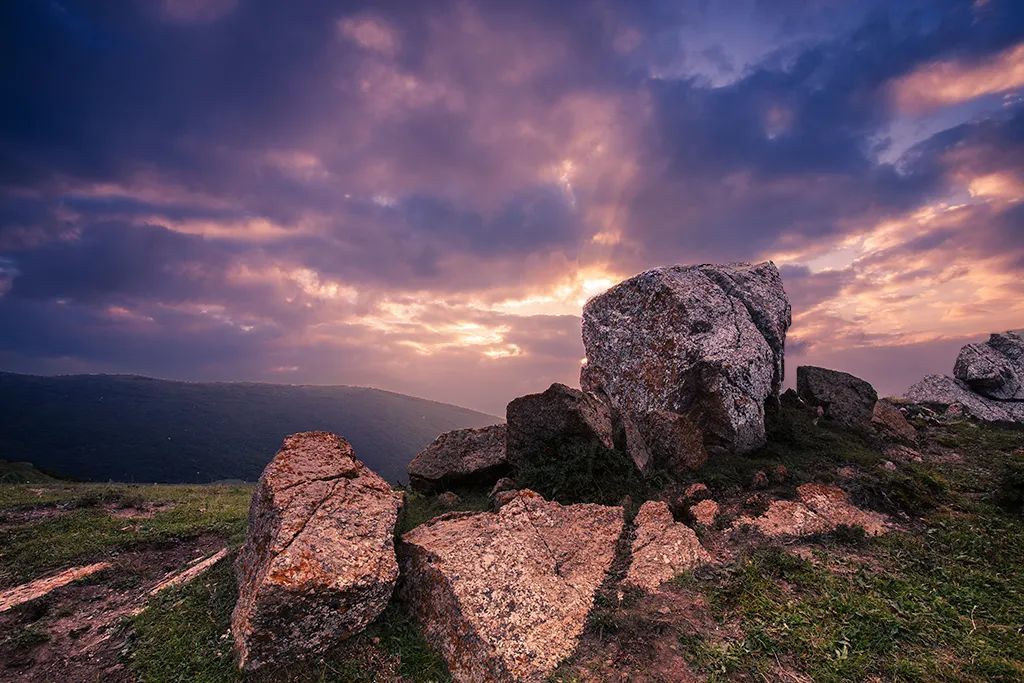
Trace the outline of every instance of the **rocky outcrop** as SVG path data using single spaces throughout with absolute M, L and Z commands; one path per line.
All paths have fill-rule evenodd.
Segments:
M 954 377 L 968 386 L 971 390 L 988 398 L 1002 401 L 1015 400 L 1024 401 L 1024 340 L 1019 333 L 1007 332 L 1000 334 L 992 334 L 987 342 L 964 345 L 961 350 L 954 365 Z
M 773 500 L 762 515 L 755 517 L 744 516 L 736 519 L 732 526 L 733 530 L 750 527 L 769 537 L 798 537 L 834 531 L 840 525 L 862 528 L 867 536 L 875 536 L 885 533 L 891 526 L 886 516 L 876 512 L 859 508 L 849 502 L 845 492 L 836 486 L 813 483 L 808 483 L 797 487 L 798 500 Z
M 996 423 L 1024 423 L 1024 401 L 1002 401 L 991 399 L 974 392 L 965 383 L 951 377 L 940 375 L 928 375 L 907 390 L 904 396 L 908 401 L 919 404 L 938 407 L 949 413 L 962 414 L 983 422 Z
M 232 629 L 239 666 L 249 671 L 315 655 L 361 630 L 386 607 L 399 574 L 392 539 L 403 497 L 355 458 L 352 447 L 341 437 L 323 432 L 309 432 L 291 435 L 260 477 L 250 505 L 248 535 L 235 566 L 240 595 L 232 616 Z
M 588 504 L 564 506 L 546 501 L 533 491 L 522 490 L 496 513 L 450 513 L 434 519 L 404 535 L 400 547 L 403 570 L 403 594 L 422 624 L 427 638 L 446 659 L 454 681 L 541 681 L 576 647 L 596 592 L 612 563 L 617 542 L 623 530 L 623 511 L 619 508 Z
M 876 402 L 872 414 L 871 423 L 877 432 L 886 438 L 895 441 L 913 444 L 917 442 L 917 433 L 914 427 L 910 424 L 897 404 L 887 399 L 881 399 Z
M 660 466 L 677 472 L 700 466 L 708 456 L 746 452 L 763 445 L 765 401 L 776 397 L 783 377 L 784 340 L 791 320 L 790 306 L 774 263 L 753 264 L 674 266 L 650 270 L 625 281 L 587 302 L 583 312 L 583 338 L 587 360 L 581 372 L 582 388 L 608 398 L 622 442 L 639 469 Z
M 607 448 L 614 448 L 610 407 L 595 395 L 555 383 L 542 393 L 526 395 L 515 399 L 508 404 L 506 413 L 507 425 L 507 456 L 509 463 L 516 467 L 532 459 L 544 459 L 556 456 L 558 448 L 563 444 L 571 442 L 583 444 L 596 442 Z
M 822 408 L 826 417 L 849 428 L 862 430 L 867 428 L 870 424 L 877 399 L 877 394 L 871 384 L 848 373 L 812 366 L 799 366 L 797 370 L 797 393 L 804 402 L 810 405 Z
M 624 583 L 647 592 L 652 592 L 675 576 L 700 564 L 710 563 L 712 558 L 702 545 L 693 529 L 681 523 L 675 523 L 667 503 L 660 501 L 647 501 L 641 507 L 634 520 L 635 528 L 635 537 L 632 544 L 632 558 Z
M 490 485 L 509 470 L 506 458 L 506 426 L 501 424 L 475 429 L 461 429 L 447 432 L 439 436 L 409 463 L 410 486 L 419 491 L 433 492 L 454 486 L 469 485 Z

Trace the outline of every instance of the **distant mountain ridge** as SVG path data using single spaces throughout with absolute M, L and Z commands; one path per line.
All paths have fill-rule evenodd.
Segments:
M 372 388 L 345 386 L 281 385 L 253 383 L 198 383 L 163 380 L 131 375 L 73 375 L 49 377 L 0 372 L 0 459 L 30 462 L 43 469 L 83 480 L 188 483 L 205 483 L 226 479 L 256 480 L 287 434 L 313 429 L 339 433 L 351 442 L 359 458 L 388 481 L 407 481 L 406 464 L 440 433 L 453 429 L 500 423 L 500 418 L 464 408 Z

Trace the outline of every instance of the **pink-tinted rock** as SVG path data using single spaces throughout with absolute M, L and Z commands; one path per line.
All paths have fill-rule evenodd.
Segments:
M 356 458 L 350 445 L 341 437 L 323 432 L 308 432 L 291 435 L 260 477 L 250 505 L 248 535 L 235 566 L 240 593 L 232 618 L 232 629 L 239 665 L 247 671 L 276 666 L 315 655 L 360 631 L 383 611 L 391 596 L 398 574 L 393 542 L 394 528 L 403 497 Z
M 622 509 L 590 504 L 564 506 L 546 501 L 533 491 L 522 490 L 496 513 L 449 513 L 430 521 L 405 534 L 399 549 L 403 568 L 403 594 L 423 625 L 425 636 L 444 657 L 454 681 L 541 681 L 576 648 L 595 594 L 610 567 L 623 526 Z
M 914 427 L 909 423 L 897 404 L 887 399 L 880 399 L 875 404 L 871 420 L 872 427 L 883 436 L 890 440 L 912 444 L 917 443 L 917 433 Z
M 634 521 L 636 532 L 632 547 L 632 559 L 624 581 L 628 585 L 651 593 L 679 574 L 700 564 L 710 563 L 713 559 L 701 544 L 694 531 L 684 524 L 675 522 L 667 504 L 661 501 L 647 501 L 641 507 Z
M 698 523 L 708 527 L 712 526 L 717 518 L 720 510 L 718 503 L 710 499 L 706 499 L 690 507 L 690 512 L 694 520 Z
M 844 491 L 836 486 L 812 483 L 797 487 L 799 501 L 773 500 L 765 513 L 757 517 L 740 517 L 733 524 L 732 528 L 751 527 L 770 537 L 791 536 L 803 536 L 829 532 L 841 525 L 863 528 L 867 536 L 875 536 L 887 532 L 891 526 L 886 516 L 880 513 L 859 508 L 850 503 Z

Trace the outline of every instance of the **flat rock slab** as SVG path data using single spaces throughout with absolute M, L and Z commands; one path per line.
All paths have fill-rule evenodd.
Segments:
M 500 424 L 481 428 L 453 430 L 442 434 L 411 461 L 408 467 L 411 486 L 418 491 L 434 492 L 453 486 L 470 484 L 489 485 L 495 482 L 509 470 L 506 454 L 506 425 Z
M 248 537 L 236 563 L 240 595 L 231 622 L 239 664 L 245 670 L 276 666 L 321 653 L 338 642 L 363 630 L 387 605 L 398 576 L 393 540 L 394 527 L 404 497 L 354 457 L 353 449 L 343 438 L 324 432 L 306 432 L 287 437 L 282 448 L 262 474 L 250 505 Z
M 1024 401 L 1005 401 L 988 398 L 971 390 L 964 382 L 951 377 L 940 375 L 928 375 L 908 389 L 904 397 L 914 403 L 941 407 L 948 412 L 957 412 L 983 422 L 1020 424 L 1024 422 Z
M 4 612 L 17 606 L 42 597 L 57 589 L 69 584 L 110 568 L 111 564 L 106 561 L 68 569 L 48 577 L 44 577 L 10 589 L 0 593 L 0 612 Z
M 588 504 L 563 506 L 546 500 L 530 490 L 521 490 L 496 513 L 449 513 L 430 521 L 404 535 L 399 549 L 403 567 L 403 593 L 424 627 L 426 637 L 446 659 L 453 679 L 458 682 L 541 681 L 576 648 L 597 591 L 612 563 L 624 523 L 622 508 Z
M 789 536 L 798 537 L 833 531 L 840 525 L 863 528 L 867 536 L 876 536 L 887 532 L 892 526 L 884 514 L 862 509 L 850 503 L 844 491 L 836 486 L 812 483 L 797 487 L 798 501 L 775 500 L 770 503 L 767 511 L 758 517 L 745 516 L 736 519 L 732 526 L 733 531 L 744 527 L 752 527 L 768 537 L 778 537 Z
M 625 579 L 626 584 L 651 593 L 679 574 L 698 565 L 710 563 L 714 560 L 701 544 L 694 530 L 684 524 L 674 522 L 670 509 L 664 501 L 647 501 L 641 507 L 634 521 L 636 532 L 632 547 L 632 560 Z

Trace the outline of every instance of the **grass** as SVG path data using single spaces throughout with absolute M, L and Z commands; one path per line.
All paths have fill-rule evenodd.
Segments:
M 438 502 L 436 496 L 424 494 L 411 490 L 407 490 L 405 503 L 396 526 L 396 534 L 400 535 L 441 514 L 454 511 L 483 511 L 489 509 L 488 488 L 463 488 L 452 491 L 460 497 L 458 503 L 452 507 L 445 507 Z
M 856 483 L 861 498 L 876 496 L 875 507 L 912 512 L 912 529 L 872 540 L 843 529 L 820 539 L 814 564 L 775 545 L 753 547 L 734 564 L 720 570 L 681 577 L 678 583 L 703 592 L 717 621 L 740 626 L 740 637 L 717 639 L 687 630 L 678 635 L 692 665 L 713 680 L 771 680 L 780 661 L 789 663 L 816 681 L 884 680 L 889 681 L 1024 681 L 1024 517 L 1015 509 L 1024 432 L 957 423 L 937 429 L 930 437 L 956 457 L 902 466 L 894 473 L 877 467 Z M 830 559 L 848 562 L 853 557 L 854 570 L 831 571 Z M 851 435 L 840 458 L 860 457 Z M 806 459 L 799 451 L 785 464 L 798 472 Z M 796 438 L 805 443 L 818 439 L 833 439 L 827 433 Z M 821 456 L 832 467 L 838 464 L 836 452 Z
M 218 683 L 244 680 L 233 665 L 228 628 L 237 590 L 230 562 L 222 562 L 201 580 L 159 598 L 131 623 L 133 635 L 127 662 L 140 681 Z M 391 671 L 414 683 L 445 683 L 450 680 L 444 663 L 426 644 L 415 621 L 400 604 L 392 603 L 366 631 L 344 643 L 321 660 L 295 666 L 268 676 L 257 675 L 246 680 L 307 681 L 350 683 L 388 680 L 381 671 Z
M 107 557 L 114 552 L 146 544 L 169 542 L 209 533 L 221 535 L 236 545 L 243 539 L 251 490 L 249 486 L 104 485 L 63 483 L 40 490 L 28 485 L 0 485 L 0 510 L 24 509 L 42 505 L 59 505 L 65 512 L 30 524 L 0 530 L 0 584 L 15 583 L 30 579 L 57 568 Z M 111 515 L 107 508 L 138 506 L 147 503 L 160 503 L 172 506 L 148 519 L 126 519 Z

